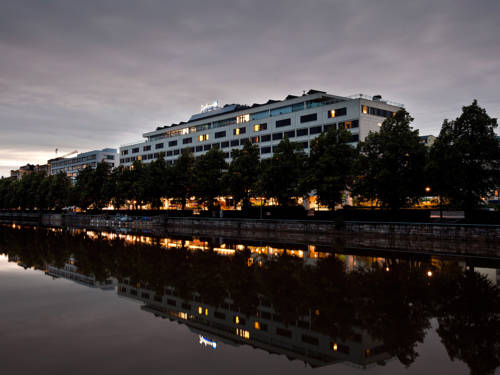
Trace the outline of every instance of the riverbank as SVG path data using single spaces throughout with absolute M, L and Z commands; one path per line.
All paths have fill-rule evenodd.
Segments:
M 258 219 L 230 218 L 188 217 L 170 217 L 166 215 L 160 215 L 149 217 L 132 217 L 122 216 L 42 213 L 0 213 L 0 220 L 7 221 L 19 221 L 38 222 L 45 225 L 66 226 L 98 226 L 119 227 L 125 224 L 134 227 L 165 226 L 167 230 L 174 229 L 192 233 L 216 230 L 229 231 L 237 233 L 247 231 L 258 233 L 299 233 L 318 234 L 361 233 L 392 234 L 431 237 L 455 240 L 479 240 L 496 241 L 500 240 L 500 225 L 441 223 L 404 222 L 384 221 L 349 221 L 315 220 Z
M 333 247 L 337 249 L 348 249 L 362 252 L 368 250 L 432 254 L 464 255 L 500 258 L 500 249 L 498 245 L 500 238 L 500 226 L 482 225 L 379 222 L 346 222 L 293 220 L 244 219 L 169 217 L 162 215 L 154 217 L 132 218 L 98 215 L 71 215 L 51 214 L 25 215 L 18 216 L 0 216 L 0 222 L 83 229 L 124 233 L 131 233 L 159 237 L 187 237 L 191 236 L 209 238 L 215 241 L 220 238 L 258 242 L 265 241 L 283 244 L 290 243 L 298 243 L 306 245 Z

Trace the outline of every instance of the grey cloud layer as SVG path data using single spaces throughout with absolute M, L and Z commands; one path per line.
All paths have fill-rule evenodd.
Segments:
M 158 125 L 181 121 L 199 109 L 199 105 L 214 99 L 250 104 L 314 88 L 344 95 L 360 92 L 379 93 L 389 99 L 404 102 L 416 119 L 415 124 L 424 133 L 437 133 L 444 117 L 456 118 L 462 106 L 477 98 L 492 116 L 499 116 L 500 108 L 497 84 L 500 80 L 500 21 L 500 4 L 496 1 L 419 1 L 406 4 L 400 1 L 109 1 L 39 1 L 5 0 L 0 3 L 0 165 L 0 174 L 6 174 L 7 149 L 47 151 L 54 148 L 87 150 L 94 147 L 114 146 L 141 138 L 142 133 Z

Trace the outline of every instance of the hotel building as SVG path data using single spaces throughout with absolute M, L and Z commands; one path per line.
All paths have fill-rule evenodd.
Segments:
M 352 366 L 364 369 L 386 361 L 391 358 L 382 342 L 373 338 L 364 330 L 353 326 L 354 338 L 344 341 L 315 330 L 312 323 L 314 311 L 310 311 L 309 315 L 302 316 L 295 323 L 285 324 L 270 302 L 262 298 L 257 310 L 257 315 L 246 315 L 234 307 L 234 301 L 229 297 L 225 297 L 222 305 L 217 307 L 202 302 L 202 296 L 195 292 L 192 299 L 181 298 L 174 287 L 166 287 L 162 296 L 157 295 L 155 291 L 134 283 L 127 278 L 118 281 L 117 292 L 119 296 L 129 298 L 143 303 L 141 309 L 156 316 L 187 325 L 202 345 L 208 345 L 215 349 L 219 343 L 236 346 L 247 345 L 277 354 L 284 355 L 291 360 L 300 360 L 312 367 L 321 367 L 343 362 Z
M 197 158 L 212 148 L 217 148 L 223 151 L 228 162 L 231 158 L 231 150 L 241 148 L 247 140 L 259 146 L 261 158 L 271 157 L 275 148 L 283 138 L 287 138 L 296 143 L 308 154 L 311 140 L 332 127 L 351 131 L 351 143 L 355 145 L 366 137 L 370 131 L 377 131 L 385 118 L 391 117 L 404 105 L 383 100 L 381 96 L 367 96 L 361 94 L 349 97 L 328 94 L 322 91 L 311 90 L 300 96 L 289 95 L 283 100 L 270 100 L 263 104 L 254 104 L 250 106 L 237 104 L 230 104 L 220 107 L 215 103 L 211 106 L 203 106 L 201 113 L 192 115 L 188 121 L 161 127 L 143 134 L 144 141 L 120 146 L 120 165 L 128 167 L 136 160 L 147 162 L 157 159 L 161 153 L 170 164 L 185 150 L 189 149 Z
M 65 173 L 74 180 L 78 174 L 80 170 L 84 169 L 89 166 L 95 169 L 98 163 L 103 162 L 108 163 L 112 169 L 113 168 L 118 166 L 118 155 L 116 149 L 108 148 L 100 150 L 95 150 L 79 154 L 74 157 L 68 158 L 62 157 L 49 160 L 48 162 L 50 169 L 50 174 L 55 175 L 61 172 Z

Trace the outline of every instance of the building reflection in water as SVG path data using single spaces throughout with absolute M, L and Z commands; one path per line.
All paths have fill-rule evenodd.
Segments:
M 131 285 L 130 279 L 123 279 L 118 284 L 118 295 L 142 302 L 141 309 L 158 317 L 176 321 L 186 325 L 196 334 L 200 337 L 206 338 L 212 343 L 221 342 L 232 345 L 248 345 L 274 353 L 286 355 L 290 359 L 302 360 L 313 367 L 323 366 L 340 362 L 348 362 L 359 367 L 366 367 L 375 363 L 390 359 L 391 355 L 384 351 L 382 342 L 372 339 L 367 333 L 360 330 L 356 332 L 354 340 L 344 341 L 336 339 L 311 329 L 311 318 L 313 311 L 308 315 L 301 316 L 294 324 L 285 324 L 269 302 L 262 297 L 255 315 L 247 315 L 232 309 L 234 301 L 229 297 L 224 298 L 224 303 L 217 307 L 201 302 L 200 295 L 195 295 L 190 301 L 180 297 L 174 288 L 168 287 L 164 289 L 164 295 L 160 296 L 153 290 L 142 288 L 139 284 Z
M 24 267 L 33 267 L 45 270 L 47 275 L 64 277 L 91 286 L 111 288 L 116 277 L 118 295 L 142 302 L 141 309 L 156 316 L 184 324 L 194 333 L 193 338 L 201 344 L 216 349 L 218 342 L 233 345 L 247 345 L 303 361 L 314 368 L 342 362 L 364 368 L 396 358 L 405 366 L 410 366 L 417 358 L 416 346 L 423 342 L 432 319 L 437 319 L 439 336 L 451 359 L 458 359 L 467 363 L 473 373 L 493 373 L 500 363 L 500 293 L 497 284 L 500 266 L 498 260 L 436 257 L 425 255 L 367 253 L 359 254 L 306 244 L 290 244 L 250 242 L 217 238 L 157 237 L 127 233 L 99 232 L 87 230 L 33 229 L 0 226 L 0 246 L 7 251 L 9 259 Z

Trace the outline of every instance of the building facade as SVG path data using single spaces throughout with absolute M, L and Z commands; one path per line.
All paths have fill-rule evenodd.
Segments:
M 271 157 L 276 147 L 282 139 L 287 138 L 296 143 L 308 154 L 312 140 L 331 127 L 347 129 L 352 133 L 351 140 L 353 146 L 366 137 L 370 131 L 377 131 L 385 118 L 392 117 L 403 105 L 382 100 L 381 96 L 370 97 L 360 94 L 353 97 L 344 97 L 328 94 L 322 91 L 311 90 L 301 96 L 289 95 L 282 101 L 270 100 L 263 104 L 244 105 L 232 104 L 221 107 L 214 106 L 192 116 L 187 122 L 161 127 L 143 134 L 144 141 L 120 146 L 120 164 L 128 168 L 135 161 L 151 162 L 163 154 L 167 162 L 171 163 L 187 149 L 194 153 L 195 157 L 199 157 L 212 148 L 218 148 L 224 152 L 227 161 L 231 161 L 231 150 L 241 148 L 247 140 L 259 146 L 261 158 Z
M 19 169 L 15 170 L 11 170 L 10 175 L 13 178 L 17 178 L 15 179 L 20 180 L 26 175 L 34 173 L 42 173 L 46 175 L 50 174 L 49 173 L 49 166 L 48 164 L 40 165 L 26 164 L 28 165 L 21 166 Z
M 78 174 L 80 170 L 84 169 L 89 166 L 95 169 L 98 163 L 103 162 L 109 164 L 111 168 L 118 167 L 118 155 L 116 149 L 108 148 L 100 150 L 95 150 L 79 154 L 74 157 L 68 158 L 64 158 L 64 157 L 52 159 L 48 161 L 51 176 L 62 172 L 65 173 L 74 180 Z

